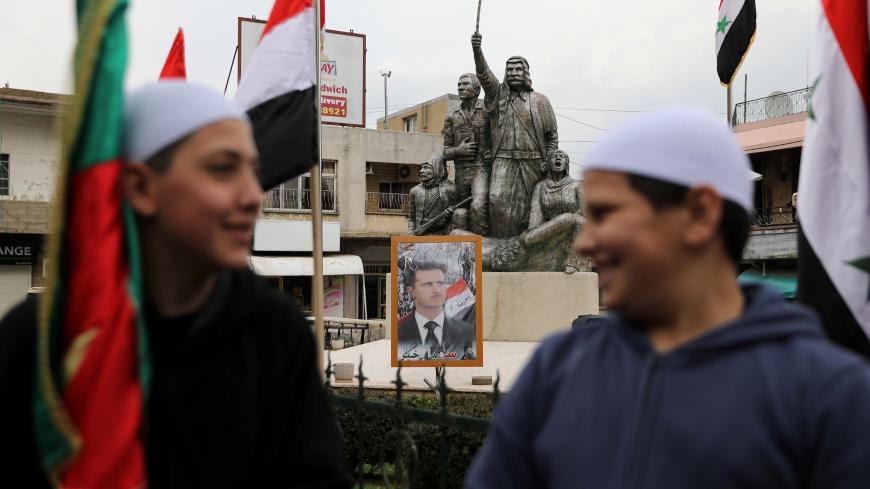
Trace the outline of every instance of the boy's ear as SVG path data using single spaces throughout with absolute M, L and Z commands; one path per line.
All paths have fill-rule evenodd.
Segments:
M 692 247 L 703 246 L 716 238 L 721 221 L 724 208 L 724 200 L 710 185 L 701 185 L 689 189 L 686 198 L 686 204 L 688 212 L 688 218 L 684 230 L 684 238 L 687 244 Z
M 125 163 L 122 169 L 120 180 L 122 195 L 131 206 L 136 214 L 142 217 L 153 217 L 157 212 L 157 195 L 159 175 L 154 169 L 147 165 L 142 163 Z

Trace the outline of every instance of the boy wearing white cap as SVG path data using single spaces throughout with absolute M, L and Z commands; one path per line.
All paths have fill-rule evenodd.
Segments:
M 266 286 L 246 268 L 262 192 L 257 179 L 258 161 L 249 120 L 243 111 L 208 88 L 181 81 L 161 81 L 129 94 L 125 110 L 125 165 L 120 182 L 123 194 L 137 216 L 146 296 L 145 310 L 152 377 L 143 430 L 149 486 L 158 488 L 207 487 L 245 487 L 344 488 L 350 485 L 340 437 L 316 369 L 314 340 L 307 322 L 288 300 Z M 35 309 L 32 299 L 15 308 L 0 325 L 0 354 L 16 355 L 16 359 L 0 366 L 17 368 L 15 376 L 0 371 L 0 398 L 27 399 L 32 385 Z M 18 447 L 16 463 L 2 477 L 26 488 L 46 485 L 37 461 L 29 403 L 21 402 L 0 423 L 15 422 L 3 430 L 3 447 Z
M 585 226 L 574 247 L 596 262 L 608 317 L 545 340 L 496 412 L 488 436 L 467 478 L 467 488 L 741 488 L 866 488 L 870 451 L 870 368 L 860 359 L 825 341 L 815 316 L 806 309 L 784 303 L 775 291 L 758 285 L 737 285 L 737 267 L 748 233 L 748 214 L 752 208 L 752 187 L 748 177 L 749 164 L 727 127 L 707 114 L 690 110 L 670 110 L 638 117 L 609 133 L 590 153 L 584 164 Z

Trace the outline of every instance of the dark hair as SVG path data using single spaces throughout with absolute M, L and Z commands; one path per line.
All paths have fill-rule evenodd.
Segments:
M 156 171 L 161 174 L 165 173 L 169 168 L 172 161 L 179 147 L 187 141 L 192 134 L 189 134 L 171 143 L 160 150 L 148 159 L 145 163 Z
M 739 205 L 729 200 L 724 200 L 724 206 L 719 228 L 722 235 L 726 251 L 734 266 L 738 266 L 748 238 L 750 221 L 748 213 Z M 688 191 L 687 187 L 653 178 L 632 174 L 628 174 L 630 186 L 639 193 L 657 210 L 678 205 L 685 202 Z
M 445 276 L 448 272 L 446 264 L 433 261 L 415 261 L 404 271 L 404 283 L 406 287 L 413 287 L 415 284 L 417 271 L 440 270 Z

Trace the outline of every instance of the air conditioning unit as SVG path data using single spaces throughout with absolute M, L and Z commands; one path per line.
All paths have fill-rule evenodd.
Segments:
M 374 170 L 373 163 L 369 162 L 366 163 L 366 167 L 365 174 L 368 175 L 374 175 Z
M 404 183 L 409 182 L 417 182 L 417 176 L 410 165 L 404 164 L 399 166 L 398 173 L 398 177 L 399 181 Z

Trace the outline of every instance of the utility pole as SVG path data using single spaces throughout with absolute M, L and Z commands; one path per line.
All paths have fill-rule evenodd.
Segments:
M 384 130 L 387 130 L 388 107 L 387 100 L 388 100 L 387 93 L 387 80 L 391 75 L 391 71 L 380 70 L 381 77 L 382 75 L 384 79 Z

